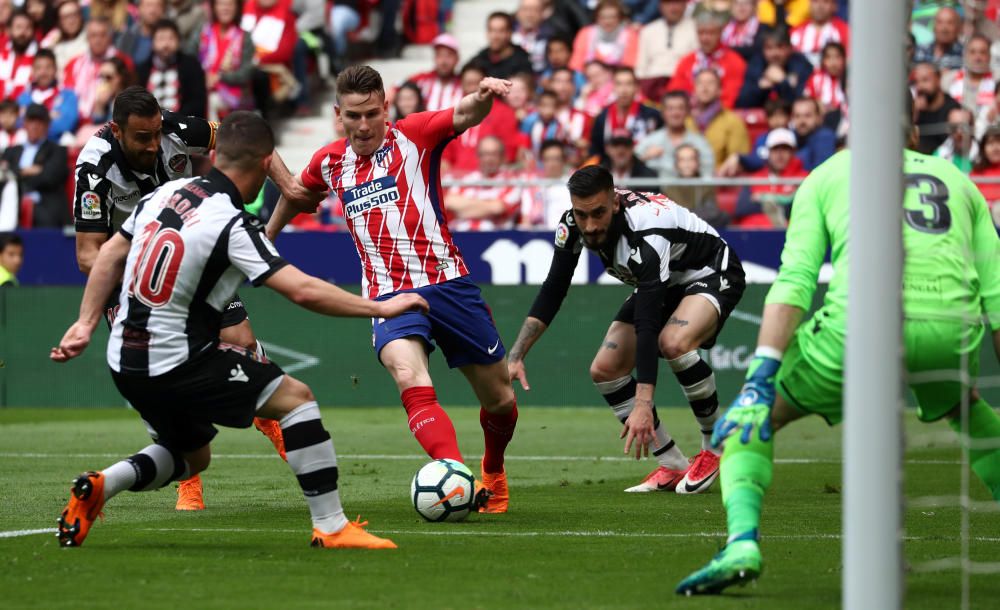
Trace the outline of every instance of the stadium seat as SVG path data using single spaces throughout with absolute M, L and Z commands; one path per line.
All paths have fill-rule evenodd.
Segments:
M 769 130 L 766 114 L 762 108 L 752 108 L 750 109 L 734 109 L 734 112 L 743 120 L 747 127 L 750 143 L 755 142 L 758 138 Z
M 735 210 L 739 191 L 739 187 L 718 187 L 716 190 L 716 201 L 719 208 L 726 213 L 731 215 Z

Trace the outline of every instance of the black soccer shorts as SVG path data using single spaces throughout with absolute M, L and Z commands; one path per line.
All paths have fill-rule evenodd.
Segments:
M 714 274 L 687 284 L 670 286 L 667 291 L 661 311 L 661 329 L 665 325 L 684 297 L 695 294 L 700 294 L 715 305 L 719 313 L 719 319 L 713 336 L 704 342 L 700 347 L 707 350 L 713 347 L 726 321 L 740 300 L 745 289 L 745 275 L 740 263 L 731 259 L 726 271 Z M 634 325 L 635 315 L 635 293 L 632 292 L 615 315 L 613 320 Z
M 279 386 L 284 373 L 279 366 L 265 359 L 258 359 L 252 351 L 221 343 L 165 374 L 153 377 L 122 374 L 112 371 L 113 380 L 121 393 L 140 414 L 157 443 L 181 452 L 193 451 L 209 443 L 217 433 L 216 425 L 235 428 L 246 428 L 251 426 L 257 410 Z

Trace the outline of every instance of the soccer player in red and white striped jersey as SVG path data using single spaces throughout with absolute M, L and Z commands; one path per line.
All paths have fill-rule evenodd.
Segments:
M 841 42 L 849 52 L 849 28 L 847 23 L 836 16 L 837 4 L 835 0 L 810 0 L 810 20 L 792 29 L 791 36 L 792 45 L 798 51 L 806 55 L 814 67 L 819 67 L 821 50 L 829 42 Z
M 460 78 L 456 71 L 459 59 L 459 48 L 457 40 L 450 34 L 444 33 L 437 36 L 432 42 L 434 50 L 434 69 L 411 76 L 407 80 L 414 83 L 420 88 L 426 109 L 430 112 L 454 107 L 463 97 Z
M 430 312 L 407 314 L 393 320 L 373 319 L 375 353 L 396 382 L 414 436 L 432 459 L 461 459 L 454 427 L 437 400 L 428 368 L 428 354 L 439 345 L 450 367 L 463 370 L 481 404 L 480 421 L 486 438 L 481 480 L 490 497 L 480 504 L 480 512 L 506 512 L 509 501 L 503 454 L 513 434 L 517 417 L 515 398 L 505 364 L 505 352 L 491 314 L 476 285 L 468 279 L 468 268 L 449 232 L 442 205 L 440 164 L 443 147 L 454 137 L 485 119 L 496 97 L 509 93 L 511 81 L 485 78 L 453 108 L 434 112 L 414 113 L 392 125 L 387 122 L 388 106 L 380 74 L 367 65 L 347 67 L 337 78 L 337 114 L 347 135 L 317 152 L 299 178 L 303 185 L 317 192 L 334 191 L 343 203 L 347 223 L 362 262 L 364 295 L 373 300 L 384 300 L 400 292 L 416 292 L 430 302 Z M 272 237 L 298 212 L 281 199 L 267 228 Z

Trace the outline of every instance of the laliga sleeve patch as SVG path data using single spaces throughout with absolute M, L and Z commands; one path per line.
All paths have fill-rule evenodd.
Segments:
M 101 200 L 99 195 L 93 191 L 85 191 L 81 197 L 81 217 L 85 220 L 97 220 L 101 218 Z
M 561 222 L 557 227 L 555 233 L 555 245 L 560 248 L 565 247 L 569 236 L 569 229 L 567 225 Z
M 184 171 L 189 160 L 185 154 L 176 154 L 169 159 L 168 165 L 171 170 L 176 173 L 180 173 Z

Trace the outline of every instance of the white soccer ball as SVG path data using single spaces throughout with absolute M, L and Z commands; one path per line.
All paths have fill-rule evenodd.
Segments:
M 418 470 L 411 483 L 411 497 L 415 510 L 428 521 L 434 522 L 463 520 L 472 509 L 474 502 L 474 475 L 463 463 L 449 459 L 439 459 L 428 463 Z

